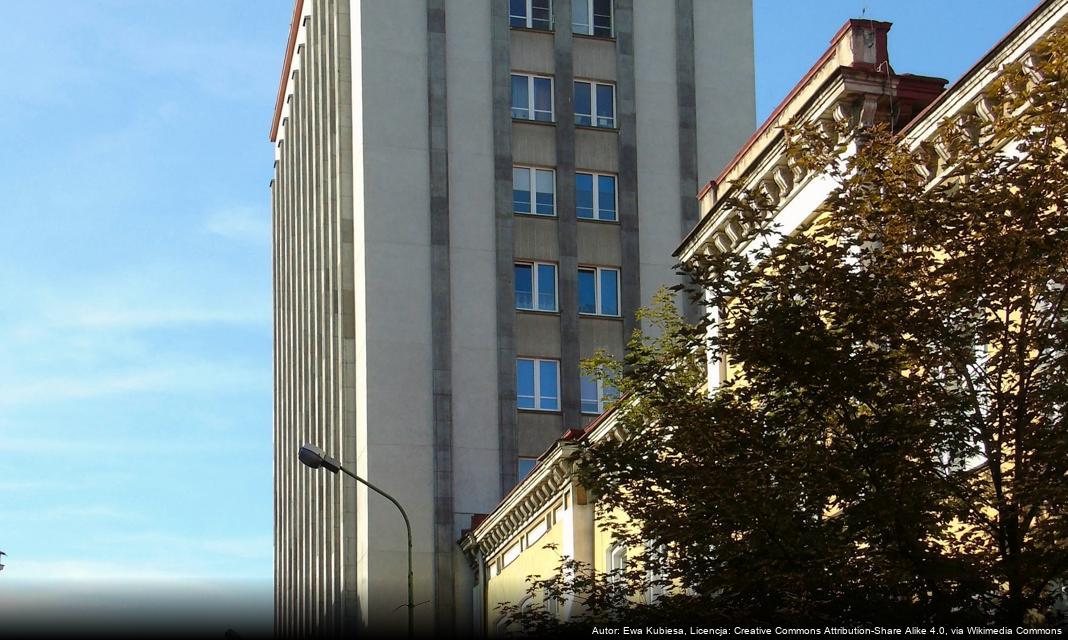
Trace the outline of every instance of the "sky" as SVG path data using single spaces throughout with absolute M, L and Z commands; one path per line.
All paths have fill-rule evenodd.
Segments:
M 166 594 L 171 602 L 238 603 L 269 617 L 272 568 L 271 310 L 269 183 L 274 155 L 267 137 L 293 0 L 56 0 L 45 3 L 0 0 L 5 15 L 19 17 L 6 32 L 5 81 L 0 87 L 0 135 L 6 150 L 0 169 L 0 502 L 0 550 L 9 553 L 0 580 L 0 614 L 44 615 L 75 595 L 83 607 Z M 889 49 L 895 71 L 956 79 L 1035 5 L 1031 0 L 821 0 L 754 0 L 757 122 L 761 122 L 823 52 L 840 25 L 850 16 L 892 21 Z

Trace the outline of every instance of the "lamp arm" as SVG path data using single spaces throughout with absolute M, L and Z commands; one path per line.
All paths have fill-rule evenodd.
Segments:
M 402 516 L 406 527 L 408 547 L 407 551 L 408 573 L 407 579 L 408 599 L 407 605 L 408 613 L 408 637 L 412 639 L 414 632 L 414 592 L 412 558 L 413 547 L 411 526 L 407 513 L 398 501 L 387 493 L 343 466 L 339 464 L 338 468 L 344 473 L 390 501 L 396 506 Z
M 349 470 L 343 466 L 339 466 L 341 471 L 355 480 L 363 484 L 394 504 L 400 512 L 405 523 L 408 535 L 409 541 L 411 540 L 411 528 L 409 519 L 404 509 L 397 500 L 387 493 Z

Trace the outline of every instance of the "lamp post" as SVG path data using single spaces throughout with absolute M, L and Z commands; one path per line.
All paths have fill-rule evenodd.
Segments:
M 338 461 L 324 454 L 320 448 L 310 443 L 300 447 L 298 458 L 302 463 L 313 469 L 324 468 L 334 474 L 340 471 L 379 494 L 394 504 L 400 512 L 406 526 L 407 538 L 407 564 L 408 568 L 407 583 L 408 638 L 414 637 L 414 599 L 412 557 L 412 536 L 409 518 L 404 509 L 396 499 L 382 490 L 340 465 Z

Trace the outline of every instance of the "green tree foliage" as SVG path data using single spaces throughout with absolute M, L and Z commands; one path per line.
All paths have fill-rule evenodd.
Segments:
M 789 152 L 801 167 L 833 176 L 838 186 L 824 204 L 819 223 L 787 237 L 767 224 L 772 204 L 753 193 L 741 193 L 730 202 L 742 215 L 746 251 L 712 252 L 682 266 L 693 282 L 690 293 L 720 311 L 716 330 L 686 322 L 674 312 L 670 295 L 645 314 L 645 326 L 657 325 L 656 337 L 636 335 L 615 385 L 624 393 L 617 412 L 626 437 L 597 443 L 586 450 L 578 468 L 604 515 L 619 508 L 641 527 L 616 525 L 615 536 L 639 552 L 621 576 L 596 575 L 567 559 L 559 576 L 531 582 L 531 593 L 576 598 L 575 612 L 585 620 L 688 620 L 809 623 L 956 622 L 1054 624 L 1068 569 L 1068 251 L 1068 134 L 1068 36 L 1056 31 L 1026 64 L 1012 65 L 985 92 L 993 121 L 973 117 L 944 122 L 937 135 L 914 150 L 883 126 L 870 127 L 852 137 L 814 126 L 788 127 Z M 538 606 L 504 609 L 529 629 L 559 628 L 556 619 Z M 704 387 L 708 351 L 729 363 L 729 380 L 711 394 Z M 674 585 L 667 595 L 649 601 L 650 579 Z M 591 364 L 612 372 L 617 365 L 603 358 Z M 849 140 L 858 141 L 855 154 L 845 153 Z

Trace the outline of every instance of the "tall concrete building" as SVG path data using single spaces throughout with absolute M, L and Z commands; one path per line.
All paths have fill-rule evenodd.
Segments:
M 393 505 L 351 481 L 299 466 L 296 450 L 313 441 L 360 475 L 398 498 L 413 519 L 418 629 L 471 630 L 472 575 L 456 542 L 473 515 L 490 511 L 564 428 L 581 426 L 600 411 L 607 391 L 580 375 L 579 361 L 601 347 L 620 356 L 636 312 L 660 285 L 673 283 L 672 252 L 697 219 L 698 176 L 715 175 L 754 128 L 752 14 L 750 0 L 297 0 L 271 132 L 276 147 L 273 198 L 275 346 L 276 620 L 279 633 L 336 634 L 351 627 L 383 631 L 404 629 L 406 547 L 403 524 Z

